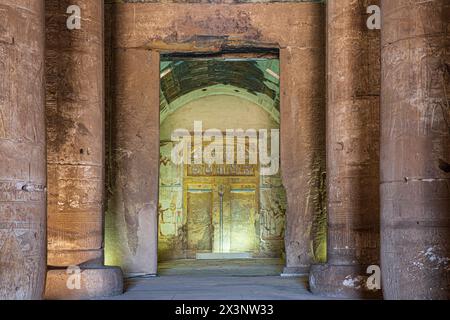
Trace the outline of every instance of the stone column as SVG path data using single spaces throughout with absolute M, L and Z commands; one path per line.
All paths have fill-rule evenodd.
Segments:
M 47 90 L 46 104 L 48 145 L 47 149 L 49 190 L 48 207 L 48 266 L 59 269 L 49 271 L 46 296 L 51 299 L 60 298 L 80 298 L 121 293 L 122 287 L 121 269 L 102 268 L 104 251 L 103 211 L 104 191 L 104 78 L 103 33 L 103 0 L 47 0 L 46 5 L 47 41 L 46 64 Z M 67 266 L 80 266 L 82 270 L 82 288 L 78 290 L 67 290 L 65 283 Z M 69 30 L 66 23 L 69 16 L 66 12 L 70 5 L 77 5 L 81 11 L 81 29 Z M 76 274 L 76 269 L 71 270 Z
M 44 1 L 4 0 L 0 4 L 0 300 L 11 299 L 41 299 L 44 289 L 46 262 L 46 190 L 44 84 Z
M 381 297 L 381 291 L 371 291 L 366 287 L 367 277 L 366 270 L 369 265 L 379 265 L 379 126 L 380 60 L 379 30 L 369 30 L 366 24 L 367 17 L 366 8 L 378 1 L 346 0 L 331 0 L 327 2 L 328 35 L 327 70 L 328 96 L 327 115 L 327 173 L 328 221 L 327 265 L 313 265 L 310 277 L 310 288 L 315 293 L 328 296 L 360 298 L 369 297 Z
M 158 202 L 160 145 L 159 128 L 160 62 L 159 53 L 154 50 L 117 48 L 114 52 L 114 61 L 117 61 L 113 69 L 114 110 L 111 110 L 113 119 L 111 135 L 111 166 L 113 177 L 111 181 L 111 193 L 108 203 L 108 213 L 106 219 L 107 234 L 106 245 L 108 254 L 106 258 L 109 263 L 120 265 L 126 274 L 157 274 Z
M 381 250 L 383 288 L 385 299 L 450 299 L 450 290 L 450 146 L 450 2 L 446 0 L 415 1 L 383 0 L 382 5 L 382 73 L 381 134 Z
M 286 255 L 286 265 L 283 272 L 283 276 L 307 274 L 315 258 L 312 246 L 314 236 L 313 231 L 315 217 L 321 214 L 317 209 L 317 202 L 320 197 L 318 184 L 325 166 L 325 58 L 325 40 L 323 36 L 324 24 L 324 12 L 321 8 L 311 14 L 314 28 L 308 29 L 298 36 L 305 40 L 302 47 L 287 47 L 280 50 L 281 126 L 280 130 L 281 148 L 281 172 L 284 186 L 286 190 L 287 200 L 285 247 Z

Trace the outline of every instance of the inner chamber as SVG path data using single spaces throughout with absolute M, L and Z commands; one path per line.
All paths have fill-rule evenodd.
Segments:
M 279 137 L 271 134 L 280 129 L 279 68 L 279 58 L 183 58 L 163 56 L 161 60 L 160 169 L 158 254 L 160 267 L 188 261 L 192 263 L 210 261 L 229 263 L 234 260 L 250 260 L 254 266 L 258 261 L 283 266 L 286 199 L 279 169 L 279 159 L 273 149 L 272 139 L 278 143 Z M 260 153 L 262 136 L 260 129 L 268 132 L 267 154 L 275 157 L 276 165 L 271 164 L 275 169 L 262 175 L 262 170 L 267 169 L 267 162 L 261 163 Z M 183 147 L 184 164 L 173 161 L 181 140 L 190 147 Z M 204 158 L 208 151 L 216 160 L 222 157 L 223 163 L 208 163 Z M 226 138 L 230 131 L 249 135 L 244 138 Z M 191 140 L 174 139 L 174 132 L 184 132 L 184 137 L 189 134 Z M 205 138 L 213 128 L 216 137 Z M 235 152 L 233 160 L 227 159 L 231 149 Z M 194 136 L 199 137 L 199 125 L 203 141 L 194 140 Z M 244 156 L 238 157 L 238 152 L 244 150 Z M 252 133 L 256 133 L 257 137 L 252 139 Z M 218 139 L 216 135 L 222 135 L 223 139 Z

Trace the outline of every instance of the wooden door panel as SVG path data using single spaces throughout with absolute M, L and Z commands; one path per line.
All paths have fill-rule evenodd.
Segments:
M 212 248 L 212 190 L 208 190 L 204 191 L 187 191 L 187 207 L 188 211 L 187 218 L 187 240 L 188 250 L 203 252 L 210 252 Z
M 255 250 L 255 239 L 256 235 L 255 222 L 256 200 L 256 194 L 255 190 L 248 190 L 244 191 L 238 190 L 231 190 L 230 197 L 230 252 L 251 252 Z

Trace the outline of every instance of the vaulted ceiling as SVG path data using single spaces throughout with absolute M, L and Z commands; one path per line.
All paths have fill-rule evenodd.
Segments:
M 161 61 L 161 122 L 168 115 L 189 102 L 209 95 L 226 94 L 238 96 L 252 101 L 264 108 L 278 121 L 279 117 L 279 59 L 237 59 L 233 58 L 193 59 L 168 58 Z

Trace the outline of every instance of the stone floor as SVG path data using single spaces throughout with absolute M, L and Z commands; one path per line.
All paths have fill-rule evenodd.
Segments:
M 121 300 L 303 300 L 320 299 L 307 291 L 307 277 L 280 277 L 284 262 L 274 259 L 254 259 L 252 260 L 185 260 L 159 264 L 159 277 L 134 277 L 126 279 L 126 292 L 121 296 L 111 298 Z
M 162 276 L 175 275 L 180 276 L 187 275 L 191 276 L 195 275 L 222 276 L 278 276 L 282 273 L 284 266 L 284 261 L 277 259 L 242 259 L 232 260 L 228 259 L 226 260 L 178 260 L 159 263 L 158 270 L 158 274 Z

